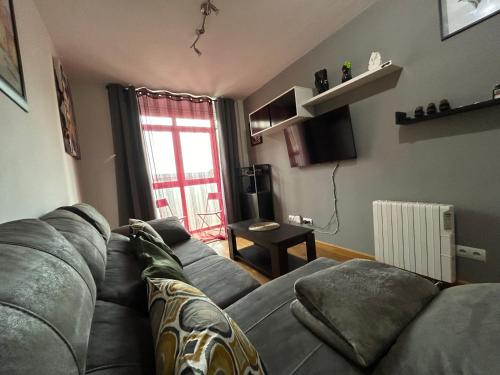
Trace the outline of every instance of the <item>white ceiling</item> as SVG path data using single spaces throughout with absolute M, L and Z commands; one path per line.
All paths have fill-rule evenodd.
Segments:
M 71 77 L 133 84 L 153 88 L 218 96 L 222 95 L 243 98 L 249 95 L 375 2 L 375 0 L 214 0 L 214 4 L 222 11 L 217 15 L 207 18 L 206 33 L 198 45 L 203 54 L 200 58 L 189 47 L 195 38 L 195 30 L 201 22 L 200 0 L 35 0 L 65 67 Z

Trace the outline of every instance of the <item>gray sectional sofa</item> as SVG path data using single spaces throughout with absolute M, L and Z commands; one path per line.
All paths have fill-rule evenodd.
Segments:
M 21 220 L 0 225 L 0 374 L 65 374 L 134 375 L 154 374 L 154 355 L 146 302 L 146 291 L 136 259 L 122 228 L 112 233 L 106 220 L 91 206 L 81 204 L 58 209 L 38 219 Z M 235 263 L 218 255 L 208 246 L 192 238 L 177 241 L 175 233 L 170 236 L 167 229 L 162 236 L 182 262 L 188 278 L 233 318 L 247 335 L 258 351 L 270 374 L 500 374 L 500 302 L 500 288 L 498 284 L 478 284 L 450 288 L 441 293 L 406 327 L 393 345 L 373 368 L 360 368 L 311 333 L 291 313 L 290 304 L 294 299 L 294 284 L 299 278 L 336 265 L 336 261 L 320 258 L 286 275 L 261 286 Z M 378 324 L 368 310 L 363 318 Z

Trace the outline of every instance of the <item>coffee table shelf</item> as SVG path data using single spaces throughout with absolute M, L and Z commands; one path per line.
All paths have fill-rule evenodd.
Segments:
M 252 245 L 239 250 L 234 259 L 241 261 L 255 269 L 261 273 L 269 277 L 272 277 L 271 254 L 268 250 L 260 246 L 256 245 Z M 288 258 L 288 272 L 292 271 L 303 266 L 307 263 L 306 260 L 295 256 L 291 254 L 287 254 Z
M 258 223 L 263 221 L 263 219 L 252 219 L 230 224 L 227 227 L 229 250 L 230 257 L 234 260 L 240 260 L 261 272 L 273 278 L 281 276 L 292 270 L 300 267 L 304 265 L 306 261 L 287 253 L 289 248 L 305 242 L 306 246 L 307 263 L 316 259 L 316 250 L 314 233 L 312 229 L 282 223 L 278 229 L 267 231 L 252 231 L 248 228 L 253 224 Z M 236 237 L 240 237 L 252 242 L 254 245 L 241 249 L 237 249 Z

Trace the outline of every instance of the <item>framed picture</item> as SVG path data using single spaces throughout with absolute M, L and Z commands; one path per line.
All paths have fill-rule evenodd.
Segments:
M 253 147 L 255 146 L 263 143 L 263 137 L 261 136 L 252 136 L 251 133 L 250 128 L 250 124 L 249 122 L 248 126 L 250 141 L 251 146 Z
M 453 36 L 495 15 L 500 13 L 500 0 L 438 0 L 439 4 L 441 27 L 441 39 L 444 40 Z
M 81 157 L 76 124 L 74 112 L 74 108 L 68 79 L 63 70 L 60 60 L 54 57 L 53 61 L 56 87 L 62 132 L 65 149 L 66 152 L 75 158 L 79 160 Z
M 0 0 L 0 90 L 4 93 L 24 110 L 28 111 L 25 87 L 17 31 L 13 4 L 13 0 Z

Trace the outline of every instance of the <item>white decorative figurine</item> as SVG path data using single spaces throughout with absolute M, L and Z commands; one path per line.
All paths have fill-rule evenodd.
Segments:
M 368 66 L 368 70 L 371 71 L 377 69 L 381 66 L 382 61 L 381 54 L 378 52 L 372 52 L 372 54 L 371 54 Z

